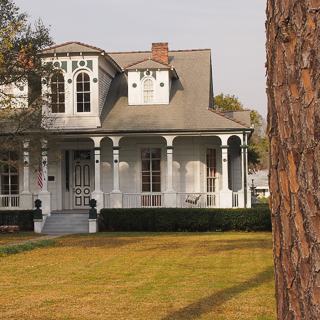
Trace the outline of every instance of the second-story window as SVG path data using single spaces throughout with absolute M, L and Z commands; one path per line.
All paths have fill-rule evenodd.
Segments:
M 82 112 L 89 112 L 91 111 L 90 102 L 90 77 L 87 73 L 83 72 L 82 72 L 77 75 L 76 82 L 76 94 L 77 108 L 77 112 L 81 113 Z
M 153 102 L 154 98 L 154 94 L 153 81 L 150 79 L 146 79 L 143 84 L 143 98 L 144 103 L 149 103 Z
M 51 78 L 51 109 L 52 113 L 64 113 L 65 111 L 65 92 L 64 77 L 62 73 L 63 72 L 56 72 Z

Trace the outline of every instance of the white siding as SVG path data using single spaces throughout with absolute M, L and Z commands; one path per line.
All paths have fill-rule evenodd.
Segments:
M 207 192 L 206 183 L 206 154 L 207 148 L 216 149 L 216 175 L 218 180 L 216 186 L 219 190 L 219 179 L 221 172 L 221 164 L 220 157 L 221 159 L 220 140 L 215 137 L 179 137 L 174 140 L 174 146 L 173 153 L 174 157 L 173 170 L 174 189 L 178 192 Z
M 112 78 L 101 68 L 99 68 L 99 115 L 101 115 L 101 114 L 105 100 L 111 84 Z
M 196 177 L 197 173 L 200 174 L 198 170 L 198 159 L 194 158 L 198 154 L 199 145 L 193 145 L 193 138 L 185 137 L 187 138 L 176 138 L 174 141 L 173 157 L 174 161 L 173 176 L 173 188 L 178 192 L 199 192 Z
M 59 208 L 59 204 L 61 203 L 61 199 L 60 194 L 61 194 L 59 181 L 57 181 L 61 179 L 58 179 L 58 173 L 60 169 L 60 165 L 56 164 L 54 165 L 49 167 L 48 170 L 48 176 L 54 176 L 55 181 L 48 181 L 48 190 L 51 194 L 51 200 L 52 210 L 57 210 L 62 208 Z

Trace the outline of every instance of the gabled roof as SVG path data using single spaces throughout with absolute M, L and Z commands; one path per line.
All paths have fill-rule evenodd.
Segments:
M 149 58 L 147 58 L 140 61 L 135 62 L 124 67 L 123 68 L 125 71 L 130 70 L 134 70 L 138 69 L 139 70 L 144 69 L 144 70 L 148 69 L 152 70 L 153 69 L 168 69 L 172 71 L 173 71 L 173 76 L 178 79 L 178 75 L 174 67 L 175 66 L 169 65 L 171 64 L 166 64 L 157 60 Z
M 49 55 L 57 54 L 62 53 L 60 54 L 75 53 L 87 53 L 100 54 L 115 67 L 117 71 L 121 72 L 122 70 L 118 64 L 103 50 L 97 47 L 96 47 L 79 42 L 69 42 L 58 45 L 57 45 L 44 49 L 39 53 Z
M 41 51 L 43 53 L 64 53 L 91 52 L 95 52 L 100 53 L 105 51 L 101 49 L 90 45 L 89 45 L 79 42 L 69 42 L 54 46 L 46 48 Z
M 123 69 L 127 69 L 127 70 L 139 68 L 157 68 L 168 69 L 172 67 L 171 65 L 163 63 L 154 59 L 147 58 L 140 61 L 138 61 L 128 65 L 128 66 L 123 67 Z

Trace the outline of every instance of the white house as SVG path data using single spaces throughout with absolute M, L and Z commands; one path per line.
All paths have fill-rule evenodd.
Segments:
M 258 198 L 268 198 L 270 195 L 268 179 L 268 176 L 269 170 L 260 170 L 258 171 L 253 173 L 248 176 L 248 179 L 249 185 L 253 186 L 255 190 L 256 194 Z
M 28 151 L 28 143 L 25 144 L 24 165 L 19 172 L 1 174 L 1 189 L 2 207 L 33 208 L 34 198 L 42 199 L 44 214 L 50 215 L 52 211 L 86 209 L 91 198 L 97 199 L 97 208 L 146 207 L 251 207 L 251 199 L 247 173 L 247 147 L 252 131 L 249 121 L 244 122 L 214 111 L 211 57 L 210 49 L 168 51 L 168 43 L 153 43 L 151 51 L 108 53 L 101 49 L 77 42 L 71 42 L 45 49 L 42 53 L 43 63 L 51 63 L 57 71 L 48 79 L 42 79 L 44 97 L 48 94 L 50 101 L 50 108 L 45 103 L 43 112 L 55 119 L 53 130 L 58 129 L 64 133 L 61 145 L 61 159 L 50 160 L 50 145 L 44 145 L 42 160 L 42 189 L 37 184 L 38 174 L 27 167 L 32 157 Z M 14 177 L 18 178 L 18 185 L 12 190 L 9 185 Z

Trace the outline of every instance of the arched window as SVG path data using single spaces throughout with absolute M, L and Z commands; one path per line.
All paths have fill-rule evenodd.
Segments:
M 144 103 L 149 103 L 153 102 L 154 98 L 154 94 L 153 81 L 150 79 L 146 79 L 143 84 L 143 98 Z
M 77 75 L 76 82 L 76 88 L 77 112 L 89 112 L 91 111 L 90 102 L 90 77 L 87 73 L 83 72 L 82 72 Z
M 51 78 L 51 109 L 52 113 L 64 113 L 65 111 L 65 92 L 64 77 L 62 73 L 63 72 L 56 72 Z

